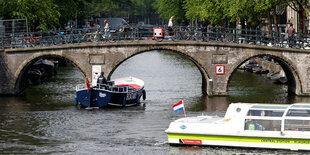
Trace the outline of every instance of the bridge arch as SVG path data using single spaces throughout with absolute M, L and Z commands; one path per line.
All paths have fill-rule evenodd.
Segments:
M 210 78 L 210 76 L 205 68 L 198 62 L 195 60 L 199 60 L 187 54 L 188 52 L 182 49 L 171 48 L 167 47 L 150 47 L 142 49 L 140 48 L 136 50 L 131 54 L 127 56 L 127 57 L 116 64 L 117 65 L 112 66 L 112 69 L 107 78 L 110 79 L 115 70 L 124 62 L 129 59 L 135 56 L 143 53 L 157 50 L 158 51 L 169 51 L 177 53 L 182 55 L 189 59 L 192 63 L 193 62 L 198 69 L 201 74 L 202 78 L 202 89 L 203 93 L 207 93 L 207 82 Z
M 261 56 L 265 55 L 274 58 L 281 66 L 284 70 L 290 81 L 294 81 L 289 84 L 289 91 L 293 92 L 297 95 L 305 95 L 310 96 L 310 62 L 309 60 L 310 54 L 309 50 L 290 49 L 275 47 L 267 47 L 252 45 L 229 44 L 204 42 L 149 42 L 127 43 L 120 42 L 108 44 L 107 43 L 93 44 L 68 45 L 48 47 L 43 47 L 24 49 L 7 49 L 0 53 L 2 56 L 0 69 L 6 73 L 0 76 L 0 79 L 8 81 L 0 89 L 0 93 L 5 94 L 16 94 L 18 89 L 21 78 L 21 74 L 24 70 L 30 61 L 38 57 L 46 55 L 57 55 L 65 58 L 71 61 L 82 72 L 84 76 L 90 78 L 92 74 L 92 65 L 100 65 L 105 72 L 105 76 L 110 77 L 116 67 L 129 58 L 137 54 L 153 50 L 167 50 L 180 53 L 184 55 L 188 58 L 197 66 L 203 77 L 203 83 L 206 87 L 205 91 L 210 95 L 228 95 L 228 86 L 231 74 L 235 71 L 237 67 L 252 57 Z M 217 74 L 214 68 L 218 65 L 225 65 L 225 75 Z
M 54 59 L 55 57 L 58 58 L 63 59 L 70 62 L 76 67 L 77 67 L 85 78 L 87 74 L 86 74 L 85 70 L 86 70 L 81 64 L 71 57 L 70 56 L 66 56 L 59 54 L 49 54 L 51 53 L 47 54 L 33 55 L 24 60 L 19 66 L 15 73 L 15 77 L 17 77 L 17 78 L 14 85 L 14 89 L 16 92 L 16 94 L 21 92 L 26 88 L 25 84 L 26 80 L 26 73 L 34 63 L 41 59 L 53 57 Z
M 297 66 L 294 65 L 294 63 L 284 57 L 272 54 L 254 54 L 256 55 L 246 56 L 241 59 L 236 63 L 233 65 L 228 77 L 227 88 L 226 90 L 228 90 L 230 80 L 233 74 L 237 69 L 240 66 L 252 58 L 259 57 L 267 56 L 271 58 L 280 65 L 283 70 L 284 71 L 288 81 L 288 92 L 290 92 L 294 94 L 301 94 L 302 92 L 302 84 L 300 76 L 298 72 L 297 71 Z

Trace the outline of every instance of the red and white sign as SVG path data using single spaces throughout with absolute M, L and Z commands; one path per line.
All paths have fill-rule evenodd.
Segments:
M 202 144 L 202 140 L 198 140 L 188 139 L 182 139 L 182 142 L 185 144 Z
M 225 73 L 225 65 L 216 65 L 215 68 L 215 74 L 218 75 L 224 75 Z
M 153 28 L 153 37 L 163 37 L 163 28 Z

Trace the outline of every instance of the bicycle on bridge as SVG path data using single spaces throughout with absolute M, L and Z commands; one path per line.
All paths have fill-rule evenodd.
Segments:
M 154 37 L 156 41 L 160 42 L 166 39 L 174 41 L 178 41 L 182 40 L 187 41 L 205 41 L 207 37 L 205 33 L 204 33 L 198 28 L 192 27 L 186 26 L 188 27 L 174 27 L 173 26 L 172 31 L 170 31 L 164 28 L 158 27 L 160 28 L 154 28 L 153 31 L 154 33 L 153 37 Z
M 141 31 L 138 27 L 130 29 L 129 31 L 123 31 L 119 29 L 115 32 L 111 32 L 105 37 L 104 29 L 99 29 L 95 28 L 62 30 L 43 31 L 33 32 L 9 33 L 0 34 L 0 49 L 27 48 L 37 47 L 56 46 L 71 44 L 77 44 L 93 42 L 95 43 L 112 42 L 138 42 L 143 39 L 148 40 L 153 39 L 159 42 L 164 40 L 179 41 L 215 42 L 237 44 L 244 44 L 262 46 L 269 46 L 285 48 L 310 49 L 310 34 L 296 33 L 292 39 L 287 38 L 287 33 L 283 33 L 271 31 L 263 31 L 259 29 L 243 29 L 219 27 L 207 27 L 177 26 L 172 28 L 171 32 L 164 26 L 151 27 L 148 32 Z
M 102 42 L 100 41 L 107 42 L 115 42 L 117 40 L 117 36 L 114 34 L 113 34 L 109 31 L 108 30 L 107 35 L 105 31 L 99 28 L 97 28 L 95 32 L 90 35 L 90 38 L 91 42 Z
M 167 30 L 167 29 L 159 27 L 157 28 L 153 28 L 153 37 L 154 37 L 156 41 L 160 42 L 164 40 L 165 39 L 167 39 L 175 41 L 179 41 L 180 37 L 180 32 L 179 34 L 176 28 L 174 28 L 173 27 L 172 32 Z

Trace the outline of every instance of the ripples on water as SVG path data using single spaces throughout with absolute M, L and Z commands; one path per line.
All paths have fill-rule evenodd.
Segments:
M 230 97 L 207 97 L 202 95 L 201 86 L 201 74 L 194 64 L 181 55 L 165 51 L 152 51 L 135 56 L 126 61 L 113 73 L 112 78 L 128 76 L 133 76 L 144 80 L 147 93 L 147 99 L 144 106 L 132 107 L 122 109 L 118 108 L 106 108 L 98 110 L 78 110 L 72 105 L 75 94 L 75 85 L 85 81 L 77 68 L 70 66 L 59 68 L 58 75 L 42 85 L 32 87 L 27 89 L 24 95 L 17 97 L 0 97 L 0 154 L 39 154 L 43 153 L 60 154 L 282 154 L 301 153 L 288 151 L 252 149 L 245 149 L 221 147 L 171 147 L 166 143 L 167 138 L 164 132 L 171 121 L 183 117 L 181 113 L 176 115 L 172 111 L 172 105 L 183 99 L 189 116 L 195 116 L 203 114 L 223 116 L 228 104 L 232 102 L 270 102 L 274 103 L 281 102 L 292 103 L 292 101 L 306 101 L 310 98 L 297 98 L 289 99 L 286 86 L 277 86 L 272 84 L 267 80 L 254 74 L 236 72 L 231 81 L 229 88 Z

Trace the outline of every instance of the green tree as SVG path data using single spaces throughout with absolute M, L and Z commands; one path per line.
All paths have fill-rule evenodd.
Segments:
M 132 9 L 132 13 L 130 14 L 135 15 L 141 16 L 143 17 L 145 22 L 150 23 L 151 21 L 152 16 L 154 15 L 155 11 L 152 6 L 154 2 L 154 0 L 132 0 L 132 4 L 136 4 L 134 5 L 133 5 Z
M 175 16 L 175 20 L 177 24 L 184 24 L 185 22 L 185 10 L 183 7 L 185 1 L 183 0 L 156 0 L 154 4 L 155 9 L 159 12 L 161 17 L 167 20 L 173 15 Z
M 34 29 L 38 29 L 47 30 L 50 28 L 55 28 L 58 24 L 59 26 L 59 19 L 60 13 L 58 10 L 58 6 L 52 1 L 54 0 L 43 0 L 45 1 L 39 0 L 3 0 L 1 4 L 0 5 L 1 16 L 3 16 L 5 20 L 6 19 L 10 19 L 14 18 L 21 19 L 28 19 L 28 21 L 33 21 L 35 22 L 30 22 L 30 26 Z
M 240 21 L 243 27 L 245 26 L 246 23 L 247 28 L 255 28 L 261 24 L 261 19 L 262 15 L 260 12 L 255 10 L 256 4 L 254 0 L 250 1 L 246 0 L 237 0 L 233 1 L 226 1 L 225 10 L 227 16 L 230 20 L 232 22 Z
M 272 29 L 272 24 L 276 25 L 275 26 L 276 31 L 279 32 L 278 24 L 277 22 L 276 7 L 280 8 L 281 9 L 285 9 L 287 5 L 283 0 L 272 0 L 274 1 L 266 0 L 255 0 L 255 6 L 254 8 L 256 13 L 261 13 L 263 17 L 266 17 L 268 24 L 268 29 L 271 33 Z
M 68 22 L 70 21 L 74 21 L 77 24 L 83 24 L 86 22 L 83 20 L 87 19 L 87 18 L 90 13 L 91 8 L 89 6 L 90 4 L 91 3 L 86 0 L 55 0 L 55 3 L 58 7 L 58 9 L 61 14 L 59 21 L 60 25 L 62 26 Z
M 128 13 L 131 12 L 131 8 L 133 5 L 133 3 L 129 0 L 92 0 L 91 2 L 90 9 L 91 7 L 90 13 L 93 15 L 99 16 L 101 13 L 105 13 L 107 16 L 112 17 L 117 17 Z
M 204 0 L 186 0 L 184 4 L 184 7 L 186 11 L 186 18 L 189 19 L 193 19 L 197 18 L 201 20 L 203 17 L 204 19 L 203 13 L 205 13 L 205 7 L 203 7 Z
M 308 18 L 309 14 L 309 0 L 284 0 L 287 4 L 288 5 L 294 10 L 297 12 L 298 16 L 298 27 L 299 33 L 304 33 L 305 31 L 303 26 L 305 24 L 303 23 L 307 16 Z

